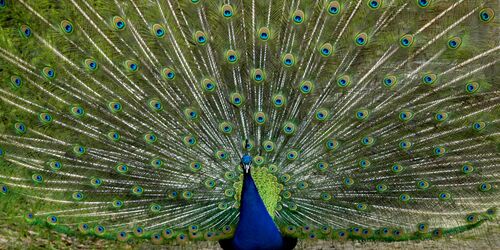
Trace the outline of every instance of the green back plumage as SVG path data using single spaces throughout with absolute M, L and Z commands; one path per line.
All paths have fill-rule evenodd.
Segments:
M 6 1 L 0 9 L 0 77 L 0 151 L 0 206 L 11 219 L 23 220 L 70 233 L 93 234 L 112 239 L 126 240 L 131 237 L 150 238 L 156 242 L 221 239 L 231 237 L 237 222 L 241 183 L 240 157 L 247 151 L 254 156 L 255 180 L 261 196 L 282 233 L 303 238 L 397 240 L 432 238 L 464 231 L 493 218 L 499 205 L 498 130 L 499 113 L 498 64 L 498 21 L 495 1 L 389 1 L 202 1 L 31 1 Z

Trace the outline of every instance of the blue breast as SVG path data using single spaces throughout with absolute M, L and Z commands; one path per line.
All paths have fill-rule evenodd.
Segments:
M 234 237 L 232 241 L 232 245 L 234 249 L 283 249 L 284 245 L 283 239 L 273 220 L 269 214 L 259 194 L 253 179 L 250 173 L 244 174 L 244 178 L 240 209 L 240 216 L 238 225 L 236 229 Z

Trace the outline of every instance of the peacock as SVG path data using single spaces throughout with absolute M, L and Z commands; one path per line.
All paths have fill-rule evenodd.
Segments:
M 382 241 L 431 240 L 460 233 L 494 220 L 500 201 L 500 137 L 499 40 L 498 1 L 490 0 L 275 0 L 0 0 L 0 224 L 13 221 L 81 237 L 95 237 L 126 242 L 148 240 L 156 244 L 183 245 L 198 241 L 218 241 L 224 249 L 292 249 L 299 239 Z

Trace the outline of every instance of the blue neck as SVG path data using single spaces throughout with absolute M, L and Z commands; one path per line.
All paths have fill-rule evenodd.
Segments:
M 269 214 L 259 194 L 253 179 L 250 173 L 245 173 L 244 176 L 241 198 L 240 213 L 239 222 L 236 229 L 232 244 L 235 249 L 281 249 L 283 246 L 283 240 L 281 235 L 273 220 Z

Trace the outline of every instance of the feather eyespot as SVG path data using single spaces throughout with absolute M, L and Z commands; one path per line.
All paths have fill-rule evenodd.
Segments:
M 382 82 L 384 86 L 388 88 L 392 88 L 392 87 L 396 86 L 397 82 L 397 80 L 396 76 L 392 75 L 389 75 L 385 76 Z
M 360 109 L 355 112 L 355 117 L 359 120 L 366 120 L 369 116 L 370 113 L 369 112 L 367 109 Z
M 401 164 L 397 163 L 396 163 L 391 166 L 391 170 L 392 172 L 397 174 L 398 173 L 402 172 L 404 168 L 403 167 Z
M 404 193 L 399 196 L 399 200 L 402 202 L 408 202 L 411 198 L 409 194 Z
M 90 182 L 93 187 L 96 188 L 97 188 L 102 185 L 103 181 L 101 179 L 97 178 L 92 178 Z
M 401 121 L 406 122 L 407 122 L 414 118 L 413 117 L 414 115 L 412 111 L 406 110 L 404 110 L 400 112 L 398 116 Z
M 74 152 L 75 156 L 79 156 L 78 157 L 83 155 L 87 152 L 87 148 L 81 145 L 74 145 L 73 148 L 73 154 Z
M 42 175 L 38 174 L 33 174 L 32 176 L 32 180 L 36 183 L 42 183 L 44 179 Z
M 159 100 L 161 99 L 156 98 L 152 98 L 152 99 L 148 101 L 148 105 L 151 110 L 155 111 L 159 111 L 163 110 L 163 106 L 161 101 Z
M 66 20 L 63 20 L 62 22 L 61 20 L 60 27 L 63 33 L 70 34 L 74 31 L 74 29 L 73 25 L 70 21 Z
M 189 166 L 191 171 L 193 172 L 197 172 L 201 170 L 202 169 L 202 165 L 201 163 L 196 161 L 197 162 L 191 162 Z
M 78 229 L 81 233 L 85 234 L 89 232 L 90 230 L 90 226 L 86 223 L 81 223 L 78 225 Z
M 338 149 L 339 146 L 339 142 L 335 139 L 329 139 L 325 141 L 325 145 L 326 149 L 332 151 Z
M 479 215 L 475 213 L 471 213 L 473 214 L 468 214 L 466 217 L 466 221 L 469 223 L 475 223 L 479 221 Z
M 183 191 L 182 194 L 182 198 L 186 200 L 188 200 L 192 198 L 193 197 L 193 193 L 190 191 Z
M 451 38 L 447 41 L 447 45 L 449 49 L 455 49 L 459 48 L 462 42 L 462 39 L 459 37 L 453 37 Z
M 467 163 L 465 164 L 461 167 L 461 169 L 462 173 L 467 174 L 469 174 L 473 172 L 474 170 L 474 166 L 472 164 L 468 163 Z
M 118 240 L 123 242 L 127 240 L 129 238 L 129 234 L 128 233 L 124 231 L 121 231 L 117 233 L 117 238 Z
M 234 14 L 234 9 L 231 5 L 227 4 L 224 4 L 221 9 L 221 10 L 223 17 L 228 18 L 232 17 Z
M 384 184 L 377 184 L 375 188 L 377 192 L 381 192 L 379 193 L 385 192 L 388 188 L 388 186 Z
M 121 138 L 120 134 L 116 131 L 109 131 L 107 135 L 110 140 L 114 142 L 116 142 L 120 140 Z
M 154 168 L 158 168 L 162 167 L 164 163 L 162 159 L 156 158 L 155 158 L 150 161 L 150 165 Z
M 162 231 L 162 233 L 163 237 L 167 239 L 169 239 L 173 237 L 174 233 L 175 232 L 171 229 L 169 228 Z
M 151 28 L 151 32 L 155 37 L 159 38 L 163 38 L 165 36 L 166 32 L 164 27 L 160 24 L 153 24 L 153 26 Z
M 176 75 L 174 70 L 168 67 L 166 67 L 162 69 L 161 72 L 162 77 L 166 80 L 172 80 L 174 79 Z
M 337 85 L 342 88 L 348 87 L 351 83 L 351 79 L 349 75 L 342 75 L 344 76 L 340 76 L 337 80 Z
M 98 64 L 96 60 L 89 58 L 87 59 L 85 59 L 83 64 L 84 64 L 85 69 L 91 72 L 96 71 L 98 68 Z
M 333 51 L 333 46 L 329 43 L 324 43 L 319 49 L 320 54 L 325 57 L 327 57 L 331 55 L 332 55 Z
M 412 147 L 412 143 L 410 141 L 406 140 L 402 140 L 401 142 L 400 140 L 399 147 L 400 149 L 405 150 L 405 151 L 410 149 Z
M 254 114 L 254 121 L 258 124 L 256 125 L 261 125 L 265 124 L 265 123 L 267 119 L 267 117 L 265 113 L 261 111 L 259 111 Z
M 155 143 L 158 139 L 158 138 L 154 132 L 149 132 L 145 134 L 144 133 L 143 139 L 144 139 L 146 143 L 151 144 Z
M 219 129 L 222 133 L 227 134 L 231 134 L 233 131 L 233 126 L 230 122 L 226 121 L 224 121 L 219 124 Z
M 14 128 L 16 132 L 18 135 L 22 135 L 26 133 L 27 132 L 27 128 L 25 124 L 22 122 L 17 122 L 14 124 Z
M 49 217 L 48 215 L 46 219 L 47 223 L 48 223 L 52 225 L 53 225 L 57 224 L 59 220 L 58 219 L 57 217 L 53 215 L 49 215 Z
M 446 201 L 450 199 L 451 198 L 451 194 L 447 192 L 441 192 L 438 196 L 439 200 L 444 201 Z
M 270 32 L 269 28 L 265 27 L 261 27 L 258 32 L 258 36 L 260 40 L 265 41 L 269 40 L 270 38 Z
M 48 80 L 53 80 L 56 76 L 55 70 L 53 68 L 49 67 L 45 67 L 42 69 L 42 73 L 43 77 L 47 79 Z
M 275 94 L 272 98 L 272 102 L 275 108 L 280 108 L 284 107 L 286 103 L 286 99 L 284 95 L 280 94 Z
M 356 35 L 354 41 L 355 39 L 355 44 L 359 46 L 363 46 L 367 44 L 368 42 L 368 38 L 367 34 L 363 32 L 364 33 L 358 33 L 360 34 Z
M 314 116 L 317 121 L 322 122 L 327 121 L 330 116 L 329 111 L 325 108 L 320 108 L 315 112 L 315 116 Z
M 365 169 L 368 168 L 371 164 L 371 162 L 367 159 L 361 159 L 358 161 L 358 165 L 361 169 Z
M 359 204 L 355 204 L 357 205 L 355 206 L 358 211 L 363 211 L 367 210 L 368 207 L 367 204 L 363 203 L 357 203 Z
M 472 94 L 478 91 L 480 87 L 480 84 L 478 82 L 472 81 L 473 82 L 468 82 L 465 87 L 466 91 L 468 94 Z
M 292 54 L 289 53 L 285 54 L 282 58 L 282 62 L 285 67 L 292 67 L 295 63 L 295 58 Z
M 113 200 L 112 204 L 114 208 L 120 208 L 124 206 L 124 202 L 121 200 Z
M 16 90 L 21 88 L 23 84 L 22 80 L 19 76 L 15 75 L 14 75 L 10 77 L 10 83 L 13 90 Z
M 210 178 L 204 181 L 206 182 L 204 182 L 205 186 L 209 189 L 211 189 L 215 188 L 216 185 L 216 181 L 213 179 Z
M 424 190 L 429 188 L 430 184 L 429 182 L 425 180 L 420 180 L 422 181 L 418 181 L 417 184 L 417 188 Z
M 310 81 L 306 80 L 308 81 L 302 81 L 299 85 L 299 89 L 302 94 L 309 94 L 313 92 L 314 88 L 314 83 Z
M 483 8 L 479 13 L 480 20 L 484 22 L 489 22 L 494 19 L 495 13 L 493 9 L 491 8 Z
M 440 157 L 445 155 L 446 153 L 446 148 L 445 148 L 442 146 L 438 146 L 434 148 L 433 151 L 435 156 Z
M 45 124 L 50 124 L 53 120 L 52 116 L 48 113 L 43 112 L 38 115 L 39 122 L 40 121 L 42 124 L 47 125 Z
M 255 82 L 260 83 L 264 81 L 266 77 L 265 72 L 261 69 L 254 69 L 252 72 L 252 77 Z
M 226 60 L 230 63 L 232 64 L 237 62 L 239 58 L 238 59 L 238 55 L 236 51 L 232 50 L 228 50 L 227 52 L 226 50 Z
M 407 48 L 413 45 L 414 41 L 413 35 L 409 34 L 406 34 L 402 36 L 399 41 L 400 42 L 400 46 L 404 48 Z
M 374 144 L 375 140 L 372 136 L 366 136 L 362 138 L 361 139 L 361 144 L 364 146 L 370 146 Z
M 486 127 L 486 123 L 482 121 L 477 121 L 472 124 L 472 129 L 477 132 L 481 131 Z
M 194 135 L 188 134 L 190 135 L 187 135 L 183 137 L 183 141 L 184 145 L 191 147 L 196 145 L 197 143 L 197 139 Z
M 432 0 L 416 0 L 417 3 L 419 7 L 424 8 L 428 7 L 430 5 L 431 1 Z
M 204 92 L 208 93 L 212 93 L 216 90 L 218 86 L 217 82 L 209 78 L 206 78 L 201 81 L 201 87 Z
M 225 160 L 229 159 L 229 153 L 227 151 L 223 150 L 217 150 L 215 153 L 215 158 L 219 159 L 220 160 Z
M 427 73 L 422 76 L 422 82 L 426 85 L 431 85 L 435 84 L 435 83 L 437 79 L 437 75 L 432 73 Z
M 340 13 L 341 9 L 340 3 L 337 1 L 330 1 L 326 7 L 327 10 L 330 15 L 336 15 Z
M 128 72 L 137 72 L 139 69 L 139 64 L 134 60 L 127 60 L 124 62 L 124 66 Z
M 206 34 L 204 32 L 200 31 L 196 31 L 194 34 L 194 38 L 195 42 L 199 45 L 204 45 L 206 44 L 208 40 Z
M 303 23 L 304 19 L 305 19 L 305 15 L 303 11 L 301 10 L 297 10 L 293 13 L 292 18 L 292 19 L 295 24 L 299 24 Z
M 77 201 L 81 201 L 84 197 L 83 193 L 81 192 L 75 192 L 72 194 L 72 198 Z
M 492 185 L 490 183 L 484 182 L 479 185 L 479 190 L 483 192 L 486 192 L 491 190 L 492 189 Z
M 72 115 L 78 118 L 80 118 L 84 116 L 85 112 L 83 108 L 79 105 L 73 105 L 70 107 L 70 111 Z
M 447 112 L 446 112 L 440 111 L 442 112 L 437 112 L 434 117 L 435 121 L 439 122 L 443 122 L 447 120 L 449 116 Z
M 112 101 L 108 103 L 108 108 L 109 108 L 111 112 L 115 113 L 120 111 L 122 110 L 122 106 L 120 102 L 116 101 Z
M 31 28 L 27 25 L 26 24 L 22 24 L 19 28 L 19 32 L 23 38 L 30 38 L 32 36 L 32 32 Z
M 320 198 L 324 201 L 328 201 L 331 200 L 332 196 L 329 194 L 325 192 L 323 192 L 320 194 Z
M 371 9 L 375 10 L 376 9 L 380 8 L 380 7 L 382 4 L 382 0 L 369 0 L 367 3 L 370 8 Z
M 143 194 L 144 190 L 141 186 L 137 185 L 136 185 L 132 187 L 131 190 L 132 194 L 136 195 L 138 196 Z
M 129 168 L 126 164 L 122 163 L 120 163 L 116 165 L 115 169 L 116 169 L 118 173 L 122 174 L 126 174 L 129 170 Z
M 188 108 L 184 109 L 184 112 L 183 112 L 186 118 L 187 119 L 191 121 L 195 121 L 199 119 L 199 115 L 198 111 L 197 111 L 193 108 Z
M 271 140 L 267 140 L 262 143 L 262 148 L 263 146 L 264 151 L 268 152 L 272 152 L 274 150 L 275 146 L 274 142 L 270 141 Z
M 61 169 L 63 165 L 60 161 L 52 160 L 51 159 L 48 163 L 48 165 L 53 171 L 57 171 Z
M 328 169 L 329 165 L 328 163 L 322 161 L 317 163 L 315 164 L 317 165 L 315 165 L 318 170 L 322 172 L 324 172 Z
M 103 235 L 105 232 L 105 227 L 101 225 L 96 225 L 94 228 L 94 233 L 97 235 Z
M 296 125 L 292 122 L 289 121 L 284 123 L 283 128 L 282 128 L 284 133 L 289 136 L 294 134 L 296 130 L 297 126 L 296 128 Z
M 239 107 L 244 103 L 244 99 L 242 95 L 238 93 L 232 93 L 230 96 L 229 100 L 235 107 Z
M 419 223 L 417 226 L 417 228 L 418 232 L 423 233 L 427 233 L 427 232 L 429 229 L 429 227 L 427 223 Z
M 343 180 L 343 184 L 347 187 L 349 187 L 353 185 L 354 183 L 354 179 L 353 179 L 349 177 L 345 177 Z
M 291 150 L 287 152 L 286 156 L 287 160 L 293 161 L 298 159 L 299 155 L 298 151 L 294 150 Z
M 126 27 L 126 23 L 124 19 L 122 17 L 118 16 L 114 16 L 112 19 L 112 23 L 113 29 L 120 31 L 125 29 Z

